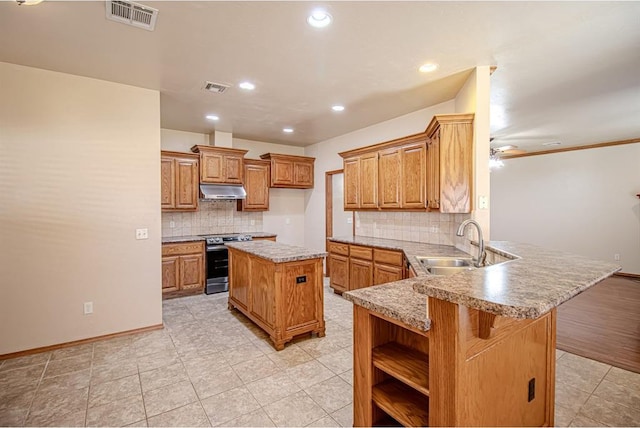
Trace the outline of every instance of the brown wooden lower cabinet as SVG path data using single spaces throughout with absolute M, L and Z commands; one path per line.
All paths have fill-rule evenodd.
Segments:
M 434 298 L 428 298 L 428 316 L 431 321 L 431 329 L 425 332 L 354 304 L 354 426 L 402 425 L 407 426 L 554 426 L 556 309 L 536 320 L 517 320 L 498 316 Z
M 253 237 L 252 240 L 265 240 L 276 241 L 276 236 L 271 236 L 273 237 Z
M 203 293 L 205 276 L 204 271 L 205 267 L 204 256 L 204 242 L 187 242 L 185 243 L 168 243 L 162 245 L 162 292 L 163 298 L 177 297 L 186 295 Z
M 270 337 L 276 350 L 284 350 L 284 345 L 298 335 L 312 332 L 321 337 L 325 335 L 322 268 L 322 258 L 310 259 L 299 261 L 277 263 L 254 255 L 238 249 L 229 247 L 229 309 L 236 308 L 266 332 Z
M 329 241 L 327 246 L 329 251 L 328 263 L 331 263 L 330 270 L 330 285 L 336 293 L 340 294 L 345 291 L 397 281 L 406 278 L 404 255 L 402 251 L 383 249 L 367 246 L 341 243 Z

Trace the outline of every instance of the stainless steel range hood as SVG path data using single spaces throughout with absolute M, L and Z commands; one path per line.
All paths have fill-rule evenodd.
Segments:
M 230 185 L 208 184 L 200 184 L 200 189 L 204 200 L 231 200 L 246 199 L 246 191 L 242 185 Z

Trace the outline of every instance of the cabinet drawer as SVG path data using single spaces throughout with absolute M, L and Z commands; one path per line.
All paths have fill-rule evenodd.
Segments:
M 204 251 L 204 244 L 203 240 L 198 242 L 177 243 L 165 244 L 162 245 L 162 256 L 179 255 L 201 253 Z
M 349 256 L 349 245 L 347 244 L 341 243 L 329 242 L 329 252 L 346 256 Z
M 354 258 L 357 258 L 367 260 L 372 260 L 372 248 L 370 247 L 364 247 L 352 245 L 350 245 L 350 256 Z
M 374 260 L 377 262 L 397 266 L 403 266 L 403 256 L 402 252 L 387 250 L 377 249 L 377 247 L 374 251 Z

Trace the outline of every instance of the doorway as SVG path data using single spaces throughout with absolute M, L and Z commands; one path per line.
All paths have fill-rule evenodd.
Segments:
M 325 174 L 325 188 L 326 210 L 325 217 L 326 221 L 325 230 L 325 239 L 333 236 L 350 237 L 354 235 L 354 211 L 344 211 L 344 174 L 342 169 L 340 170 L 327 171 Z M 330 276 L 330 266 L 326 263 L 325 272 L 325 276 Z M 328 244 L 325 240 L 326 249 L 328 252 Z

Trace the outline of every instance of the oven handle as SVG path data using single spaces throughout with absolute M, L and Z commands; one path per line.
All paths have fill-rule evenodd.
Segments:
M 227 248 L 223 245 L 216 245 L 212 246 L 207 246 L 206 249 L 207 252 L 226 251 L 227 251 Z

